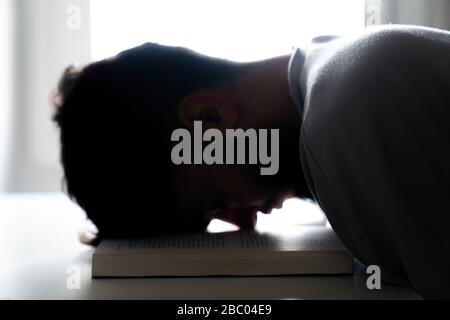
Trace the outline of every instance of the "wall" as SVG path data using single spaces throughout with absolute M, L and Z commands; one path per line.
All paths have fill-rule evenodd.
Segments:
M 59 165 L 57 131 L 51 120 L 51 108 L 50 99 L 64 68 L 70 64 L 88 62 L 90 57 L 89 18 L 89 0 L 84 0 L 16 0 L 14 3 L 16 15 L 15 33 L 14 98 L 10 168 L 8 169 L 5 190 L 13 192 L 52 191 L 61 190 L 62 171 Z
M 366 24 L 370 25 L 374 24 L 387 24 L 391 23 L 396 24 L 407 24 L 427 26 L 450 30 L 450 0 L 366 0 Z M 380 20 L 378 23 L 372 19 L 376 14 L 378 9 Z
M 13 0 L 0 0 L 0 48 L 2 48 L 0 51 L 0 102 L 0 192 L 6 190 L 6 176 L 9 165 L 9 161 L 11 134 L 11 118 L 13 91 L 13 87 L 12 83 L 13 79 L 12 67 L 13 61 L 13 14 Z

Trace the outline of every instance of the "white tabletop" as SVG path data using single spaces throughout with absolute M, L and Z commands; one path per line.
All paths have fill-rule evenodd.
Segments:
M 393 286 L 383 283 L 381 290 L 369 290 L 366 285 L 367 276 L 364 269 L 357 264 L 354 276 L 311 276 L 247 277 L 172 278 L 104 279 L 91 279 L 91 264 L 92 248 L 79 243 L 77 234 L 84 224 L 84 213 L 61 194 L 13 194 L 0 196 L 0 299 L 419 299 L 420 297 L 411 289 Z M 73 276 L 79 271 L 81 276 L 80 289 L 74 288 Z

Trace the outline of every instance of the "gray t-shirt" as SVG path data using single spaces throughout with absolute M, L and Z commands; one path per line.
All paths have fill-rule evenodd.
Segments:
M 410 282 L 424 297 L 439 298 L 450 298 L 450 32 L 427 28 L 399 26 L 369 28 L 353 37 L 321 37 L 314 40 L 309 47 L 294 50 L 289 67 L 290 92 L 298 107 L 302 120 L 300 147 L 303 168 L 307 182 L 315 198 L 326 214 L 334 230 L 354 256 L 364 264 L 380 266 L 382 279 L 400 284 Z

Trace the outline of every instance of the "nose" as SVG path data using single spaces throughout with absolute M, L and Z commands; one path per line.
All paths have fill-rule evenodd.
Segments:
M 240 208 L 223 210 L 217 211 L 212 214 L 212 218 L 216 218 L 235 225 L 244 230 L 254 230 L 256 225 L 258 208 L 254 207 L 248 207 L 246 208 Z

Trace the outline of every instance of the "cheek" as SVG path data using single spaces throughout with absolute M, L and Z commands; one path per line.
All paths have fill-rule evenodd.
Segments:
M 221 178 L 224 183 L 223 184 L 229 191 L 234 192 L 240 190 L 249 190 L 253 189 L 256 185 L 256 181 L 252 177 L 245 173 L 245 171 L 231 166 L 225 166 L 223 167 L 228 167 L 228 169 L 223 170 Z
M 224 184 L 225 190 L 223 190 L 229 200 L 234 202 L 247 203 L 256 200 L 260 199 L 264 194 L 270 191 L 265 189 L 258 183 L 258 180 L 246 175 L 233 175 L 235 176 L 228 175 L 226 178 L 226 183 Z
M 240 167 L 228 165 L 223 165 L 215 167 L 211 167 L 211 171 L 205 175 L 210 182 L 206 184 L 210 190 L 214 189 L 226 203 L 245 204 L 263 199 L 267 197 L 270 197 L 274 190 L 273 189 L 272 184 L 262 183 L 260 175 L 256 176 L 245 170 L 242 166 Z

